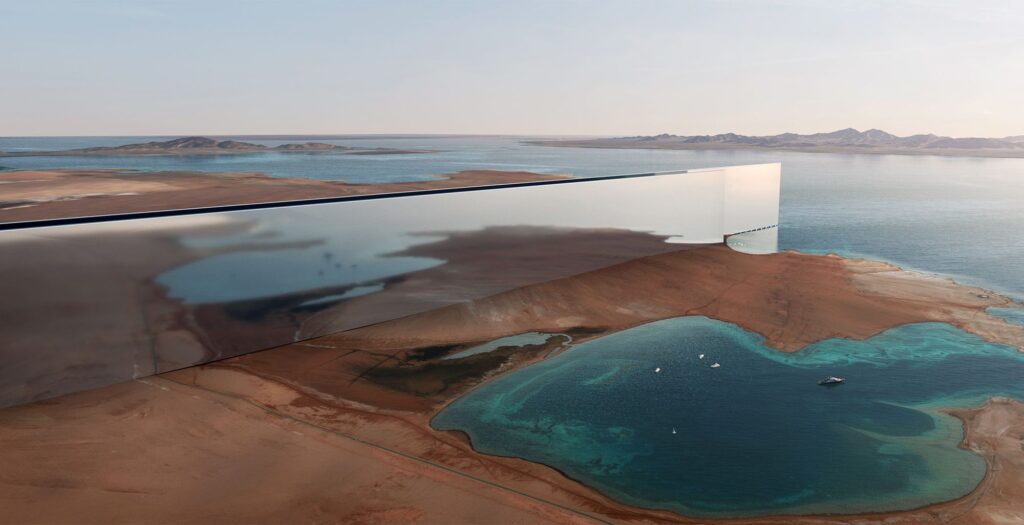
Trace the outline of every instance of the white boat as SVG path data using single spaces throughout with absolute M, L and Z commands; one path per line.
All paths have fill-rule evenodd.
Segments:
M 846 380 L 843 378 L 832 376 L 826 378 L 818 381 L 818 385 L 828 386 L 831 385 L 837 385 L 842 383 Z
M 659 367 L 657 367 L 654 371 L 655 373 L 659 373 L 661 372 L 661 368 Z
M 706 354 L 701 353 L 703 354 L 699 354 L 699 359 L 703 359 L 705 355 Z
M 719 363 L 715 363 L 711 365 L 711 368 L 719 368 L 721 365 Z
M 672 433 L 673 435 L 677 434 L 676 428 L 674 427 L 673 426 Z

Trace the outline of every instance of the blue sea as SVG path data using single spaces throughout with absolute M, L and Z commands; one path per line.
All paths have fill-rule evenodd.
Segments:
M 973 489 L 985 471 L 981 457 L 956 447 L 963 434 L 959 422 L 937 408 L 974 405 L 995 394 L 1024 399 L 1024 361 L 1014 349 L 988 344 L 947 324 L 933 323 L 897 327 L 866 341 L 827 340 L 794 354 L 781 354 L 764 346 L 760 338 L 735 326 L 704 318 L 681 318 L 654 323 L 581 344 L 546 361 L 501 377 L 455 402 L 433 420 L 436 427 L 465 430 L 482 451 L 544 462 L 624 502 L 711 517 L 790 513 L 841 513 L 906 509 L 958 497 Z M 525 170 L 581 177 L 782 161 L 783 177 L 779 246 L 783 249 L 871 258 L 989 288 L 1022 301 L 1024 293 L 1024 159 L 1002 159 L 748 151 L 655 151 L 541 147 L 523 143 L 529 137 L 365 137 L 242 139 L 272 145 L 306 139 L 352 146 L 435 150 L 428 154 L 365 156 L 284 154 L 178 157 L 40 157 L 0 158 L 0 167 L 11 169 L 70 168 L 119 168 L 141 170 L 254 171 L 273 176 L 368 182 L 420 180 L 439 174 L 471 169 Z M 0 138 L 0 150 L 21 151 L 119 145 L 165 137 L 110 137 L 102 138 Z M 815 383 L 827 375 L 847 376 L 848 383 L 831 389 Z M 993 309 L 1011 322 L 1024 322 L 1020 309 Z

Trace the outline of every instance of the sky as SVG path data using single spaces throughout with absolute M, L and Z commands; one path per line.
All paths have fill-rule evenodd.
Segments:
M 879 128 L 896 134 L 933 133 L 956 136 L 1024 135 L 1024 1 L 884 0 L 548 1 L 376 1 L 0 0 L 0 136 L 98 135 L 428 133 L 601 135 L 817 132 L 846 128 Z

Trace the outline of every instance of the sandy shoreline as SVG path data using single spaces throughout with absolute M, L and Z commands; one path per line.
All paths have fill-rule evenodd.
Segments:
M 306 367 L 295 351 L 284 348 L 243 357 L 222 364 L 295 385 L 315 385 L 315 391 L 334 399 L 356 399 L 365 404 L 374 403 L 392 410 L 423 410 L 394 400 L 383 401 L 386 393 L 395 394 L 394 389 L 352 381 L 324 381 L 324 377 L 367 378 L 344 364 L 355 348 L 365 349 L 378 342 L 373 352 L 403 361 L 409 354 L 393 347 L 402 344 L 413 350 L 427 346 L 434 347 L 442 341 L 477 340 L 483 332 L 502 326 L 509 332 L 565 330 L 557 313 L 543 308 L 543 318 L 533 316 L 521 307 L 525 304 L 570 304 L 577 313 L 599 305 L 610 305 L 628 303 L 632 295 L 613 286 L 613 276 L 633 284 L 632 265 L 652 282 L 659 282 L 658 266 L 664 273 L 710 283 L 716 281 L 686 265 L 670 265 L 666 263 L 700 261 L 701 266 L 713 268 L 717 256 L 729 261 L 730 269 L 746 275 L 735 259 L 756 259 L 757 269 L 791 267 L 767 278 L 771 283 L 781 278 L 798 301 L 791 301 L 787 308 L 795 311 L 817 303 L 808 318 L 794 321 L 797 325 L 847 318 L 851 312 L 870 310 L 875 318 L 860 319 L 860 326 L 844 326 L 832 322 L 828 331 L 759 329 L 757 320 L 764 317 L 758 305 L 750 306 L 751 295 L 737 289 L 744 285 L 733 282 L 722 283 L 727 292 L 739 294 L 734 299 L 720 298 L 696 310 L 677 303 L 675 311 L 661 309 L 647 320 L 662 316 L 704 314 L 731 321 L 764 334 L 769 344 L 783 351 L 795 351 L 809 343 L 829 337 L 866 338 L 892 326 L 926 320 L 949 322 L 984 338 L 1021 348 L 1024 332 L 982 312 L 986 304 L 1003 303 L 1007 300 L 982 289 L 961 286 L 947 280 L 904 271 L 883 263 L 790 253 L 768 257 L 787 261 L 781 265 L 765 264 L 764 257 L 745 256 L 719 246 L 650 257 L 575 277 L 500 294 L 464 306 L 458 305 L 376 326 L 317 339 L 316 361 L 329 363 L 330 371 L 292 373 Z M 846 280 L 852 289 L 850 296 L 831 300 L 840 308 L 829 312 L 830 301 L 820 296 L 806 296 L 809 287 L 829 283 L 813 267 L 820 264 L 843 271 L 838 282 Z M 935 512 L 954 513 L 973 499 L 971 494 L 953 502 L 931 505 L 917 511 L 880 514 L 872 517 L 888 522 L 928 522 Z M 574 336 L 581 341 L 639 324 L 634 316 L 622 315 L 614 329 L 608 326 L 609 317 L 590 312 L 588 318 L 606 323 L 604 329 L 594 328 Z M 844 522 L 871 519 L 871 514 L 843 517 L 796 517 L 737 520 L 744 523 Z M 588 290 L 603 289 L 615 298 L 558 297 L 557 292 L 576 287 Z M 435 391 L 433 413 L 465 392 L 438 395 Z M 726 306 L 735 300 L 743 303 L 749 314 L 747 319 L 737 319 Z M 501 372 L 531 363 L 531 353 L 520 350 L 518 356 L 524 359 L 500 370 Z M 660 301 L 652 289 L 639 289 L 633 295 L 643 295 L 650 304 Z M 770 296 L 781 291 L 755 282 L 754 287 Z M 394 334 L 418 333 L 416 340 L 394 338 Z M 467 385 L 468 390 L 496 375 L 484 373 L 480 382 Z M 517 312 L 512 318 L 496 315 L 501 311 Z M 415 397 L 421 404 L 427 392 L 417 391 Z M 371 365 L 375 368 L 388 366 L 385 359 Z M 532 356 L 543 354 L 546 348 L 536 349 Z M 813 312 L 825 312 L 825 316 L 817 319 Z M 368 364 L 348 363 L 358 369 Z M 857 299 L 876 301 L 862 304 Z M 933 303 L 935 309 L 921 307 Z
M 1000 399 L 956 414 L 965 421 L 965 445 L 983 454 L 990 466 L 1005 465 L 1001 470 L 990 469 L 981 485 L 963 498 L 908 512 L 843 516 L 780 516 L 733 520 L 700 520 L 619 504 L 543 465 L 475 453 L 462 435 L 430 431 L 425 418 L 312 395 L 297 388 L 228 367 L 213 365 L 92 391 L 0 412 L 0 435 L 11 450 L 0 452 L 9 468 L 1 476 L 0 500 L 7 511 L 0 523 L 61 523 L 88 515 L 98 521 L 204 522 L 461 523 L 696 523 L 709 522 L 760 524 L 805 523 L 1006 523 L 993 518 L 1019 516 L 1020 479 L 1022 455 L 1019 444 L 1024 431 L 1024 404 Z M 51 503 L 44 508 L 32 503 L 44 499 Z
M 505 348 L 463 359 L 443 361 L 439 357 L 499 336 L 526 331 L 561 331 L 580 342 L 656 319 L 685 315 L 707 315 L 736 323 L 765 336 L 770 345 L 788 352 L 825 337 L 867 337 L 890 326 L 923 320 L 946 320 L 988 339 L 1008 343 L 1024 341 L 1021 331 L 984 314 L 984 307 L 1007 304 L 1005 299 L 989 292 L 871 262 L 791 253 L 750 257 L 717 245 L 656 255 L 387 322 L 133 382 L 0 411 L 0 458 L 10 467 L 1 475 L 0 501 L 9 512 L 2 522 L 63 522 L 87 512 L 99 521 L 128 521 L 159 516 L 155 521 L 292 521 L 366 523 L 410 522 L 681 523 L 708 522 L 620 504 L 542 464 L 475 453 L 463 434 L 433 431 L 428 422 L 443 406 L 489 379 L 544 358 L 561 339 L 521 349 Z M 913 511 L 874 515 L 775 517 L 724 521 L 740 523 L 993 523 L 1020 512 L 1019 480 L 1024 458 L 1018 443 L 1024 429 L 1024 404 L 994 400 L 980 408 L 950 411 L 966 425 L 964 445 L 985 456 L 990 472 L 975 491 L 959 499 Z M 32 501 L 51 501 L 43 510 Z
M 158 376 L 0 410 L 0 506 L 4 523 L 102 522 L 559 523 L 701 523 L 710 521 L 624 505 L 541 464 L 477 453 L 463 433 L 433 431 L 429 421 L 442 407 L 491 379 L 545 358 L 563 342 L 559 336 L 519 349 L 507 347 L 461 359 L 440 359 L 483 342 L 523 332 L 568 333 L 577 343 L 661 319 L 697 314 L 729 322 L 764 336 L 767 345 L 789 353 L 829 337 L 863 339 L 908 322 L 947 322 L 986 340 L 1024 349 L 1024 328 L 987 313 L 986 308 L 1013 304 L 999 294 L 877 262 L 791 252 L 759 256 L 741 254 L 721 245 L 692 247 L 665 245 L 652 236 L 613 231 L 581 232 L 487 229 L 413 247 L 409 254 L 446 259 L 446 265 L 410 274 L 376 294 L 340 303 L 300 319 L 298 329 L 325 334 L 364 303 L 416 296 L 429 289 L 432 309 L 396 320 L 337 333 Z M 964 446 L 983 456 L 989 466 L 984 482 L 963 498 L 911 511 L 847 516 L 783 516 L 721 521 L 731 523 L 1003 523 L 1024 520 L 1024 403 L 997 399 L 975 408 L 948 411 L 965 422 Z M 174 337 L 193 340 L 217 327 L 226 339 L 255 328 L 217 318 L 218 313 L 190 314 L 189 321 L 210 323 L 202 333 L 181 320 L 186 314 L 166 312 L 157 317 L 180 328 Z M 403 185 L 530 180 L 526 173 L 464 172 L 448 179 Z M 508 261 L 527 233 L 538 258 Z M 154 271 L 166 267 L 159 240 L 137 256 L 151 258 Z M 553 264 L 571 264 L 575 276 L 543 279 Z M 176 192 L 150 189 L 139 192 L 159 200 Z M 467 289 L 477 290 L 481 299 L 459 302 Z M 558 248 L 586 256 L 565 262 Z M 353 191 L 382 191 L 380 187 L 342 185 Z M 517 283 L 514 289 L 497 292 L 496 281 Z M 39 330 L 58 330 L 59 322 Z M 128 319 L 131 312 L 110 312 Z

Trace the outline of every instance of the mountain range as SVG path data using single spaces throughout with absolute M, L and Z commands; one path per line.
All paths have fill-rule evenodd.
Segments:
M 269 146 L 233 140 L 219 140 L 198 136 L 190 136 L 164 141 L 157 141 L 129 144 L 113 147 L 96 147 L 50 151 L 10 152 L 0 152 L 0 157 L 102 155 L 211 155 L 270 152 L 289 153 L 336 153 L 366 155 L 417 153 L 428 153 L 424 150 L 406 150 L 386 148 L 360 148 L 315 142 L 289 143 L 273 146 Z
M 921 154 L 1008 157 L 1024 157 L 1024 135 L 995 138 L 958 138 L 929 134 L 920 134 L 902 137 L 877 129 L 862 131 L 850 128 L 830 132 L 809 134 L 786 133 L 764 136 L 752 136 L 733 133 L 687 136 L 668 134 L 589 139 L 531 141 L 532 144 L 552 146 L 610 148 L 677 149 L 772 149 L 796 151 L 849 152 L 891 154 Z

